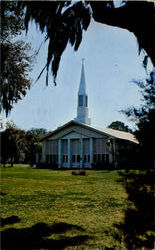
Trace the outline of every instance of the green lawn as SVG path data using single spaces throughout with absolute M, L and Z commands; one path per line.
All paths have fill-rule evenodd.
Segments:
M 114 224 L 122 221 L 124 212 L 127 202 L 127 195 L 121 182 L 116 181 L 120 178 L 117 171 L 88 171 L 88 176 L 73 176 L 70 171 L 57 171 L 38 169 L 32 169 L 28 167 L 20 166 L 16 166 L 12 168 L 1 169 L 2 186 L 1 191 L 2 213 L 1 217 L 4 219 L 7 218 L 2 225 L 2 235 L 3 243 L 7 249 L 85 249 L 102 249 L 111 247 L 114 248 L 123 249 L 123 242 L 122 245 L 114 239 L 113 234 L 116 229 Z

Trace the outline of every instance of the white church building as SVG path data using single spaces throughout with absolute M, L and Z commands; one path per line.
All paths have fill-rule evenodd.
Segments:
M 127 132 L 120 131 L 108 128 L 99 128 L 91 125 L 91 121 L 88 115 L 88 95 L 86 85 L 84 67 L 84 63 L 82 63 L 82 67 L 80 83 L 78 94 L 77 116 L 75 119 L 68 122 L 67 123 L 46 135 L 41 141 L 42 145 L 42 164 L 52 165 L 62 169 L 73 168 L 93 168 L 97 167 L 99 168 L 111 166 L 117 168 L 120 164 L 124 164 L 128 161 L 132 161 L 132 153 L 136 148 L 138 143 L 132 134 Z

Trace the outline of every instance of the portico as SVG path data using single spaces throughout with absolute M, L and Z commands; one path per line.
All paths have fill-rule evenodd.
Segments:
M 74 134 L 72 133 L 59 140 L 59 144 L 58 153 L 59 157 L 58 166 L 60 168 L 91 168 L 93 162 L 93 158 L 91 157 L 93 150 L 92 138 L 88 138 L 81 135 L 79 139 L 74 132 Z

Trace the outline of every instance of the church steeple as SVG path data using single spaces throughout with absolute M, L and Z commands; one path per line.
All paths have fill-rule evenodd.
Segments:
M 80 84 L 79 88 L 78 95 L 85 95 L 83 94 L 87 95 L 86 84 L 85 80 L 84 65 L 84 59 L 82 59 L 82 66 L 81 75 Z
M 87 91 L 85 78 L 84 65 L 84 59 L 82 59 L 82 65 L 81 76 L 79 89 L 78 94 L 78 102 L 77 113 L 77 117 L 74 119 L 77 121 L 90 125 L 90 119 L 88 117 L 88 96 Z

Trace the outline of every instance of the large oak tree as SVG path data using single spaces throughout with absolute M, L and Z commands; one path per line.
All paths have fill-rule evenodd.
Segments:
M 31 48 L 29 44 L 21 40 L 17 39 L 17 38 L 21 33 L 24 29 L 24 13 L 22 9 L 17 6 L 17 2 L 13 1 L 1 1 L 1 25 L 0 29 L 1 37 L 0 41 L 1 51 L 1 72 L 0 95 L 0 111 L 5 111 L 7 116 L 12 107 L 14 103 L 21 99 L 25 96 L 27 91 L 30 87 L 31 83 L 31 80 L 29 76 L 29 72 L 31 71 L 33 58 L 30 54 Z
M 119 8 L 115 8 L 114 1 L 38 1 L 25 1 L 18 3 L 22 8 L 26 8 L 25 23 L 27 31 L 30 20 L 34 20 L 41 30 L 45 35 L 45 39 L 49 40 L 47 62 L 44 69 L 47 69 L 47 85 L 48 83 L 48 74 L 49 68 L 51 65 L 54 78 L 55 81 L 61 57 L 68 43 L 69 43 L 77 50 L 82 40 L 83 30 L 87 30 L 92 17 L 97 22 L 126 29 L 135 34 L 139 45 L 139 50 L 144 49 L 154 65 L 155 65 L 155 54 L 154 50 L 155 44 L 155 34 L 154 30 L 155 24 L 155 10 L 154 3 L 149 1 L 123 1 L 123 4 Z

